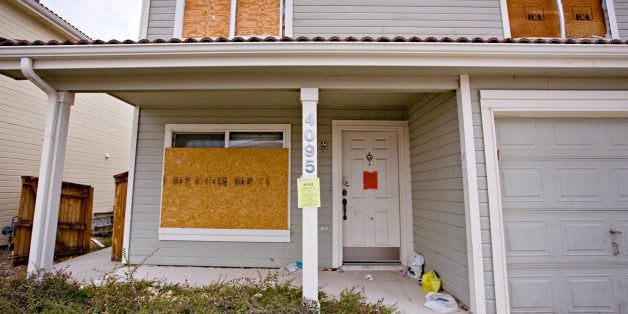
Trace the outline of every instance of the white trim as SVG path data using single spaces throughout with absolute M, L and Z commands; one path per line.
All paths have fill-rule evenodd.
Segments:
M 147 37 L 148 31 L 148 24 L 150 12 L 150 6 L 151 0 L 142 0 L 142 4 L 140 22 L 139 36 L 139 40 L 148 38 Z
M 511 33 L 509 17 L 508 9 L 507 4 L 507 0 L 500 0 L 500 10 L 502 18 L 502 24 L 503 28 L 504 38 L 511 38 Z
M 230 11 L 229 38 L 231 38 L 235 37 L 236 29 L 236 24 L 237 4 L 237 0 L 231 0 Z
M 447 68 L 457 71 L 491 73 L 486 71 L 508 67 L 511 74 L 519 70 L 531 74 L 530 68 L 551 68 L 553 76 L 562 68 L 573 73 L 574 69 L 581 69 L 578 73 L 583 76 L 586 69 L 623 70 L 628 69 L 628 51 L 624 45 L 525 44 L 405 43 L 351 42 L 236 42 L 231 43 L 126 44 L 122 45 L 65 45 L 0 47 L 0 70 L 19 70 L 19 59 L 25 55 L 37 60 L 34 65 L 36 70 L 102 69 L 165 68 L 198 67 L 244 67 L 291 66 L 322 67 L 327 66 L 366 67 L 370 66 L 429 67 Z
M 291 37 L 293 36 L 293 25 L 294 7 L 293 0 L 285 0 L 285 11 L 284 28 L 285 34 L 283 34 L 284 36 Z M 281 35 L 281 30 L 279 34 Z
M 223 229 L 177 228 L 159 228 L 159 240 L 174 241 L 208 241 L 209 238 L 212 241 L 239 242 L 290 242 L 290 230 L 270 230 L 248 229 Z
M 610 35 L 611 39 L 619 39 L 620 37 L 617 20 L 615 8 L 614 4 L 614 0 L 605 0 L 606 7 L 606 11 L 608 16 L 608 20 L 610 29 Z
M 560 28 L 561 38 L 566 38 L 566 29 L 564 13 L 564 9 L 562 4 L 562 0 L 556 0 L 557 9 L 558 9 L 559 18 Z
M 342 268 L 342 219 L 341 213 L 342 167 L 342 131 L 396 131 L 398 140 L 399 168 L 400 218 L 400 256 L 402 265 L 406 265 L 413 251 L 412 222 L 412 203 L 409 142 L 408 121 L 380 121 L 358 120 L 332 120 L 332 127 L 332 223 L 332 268 Z
M 173 38 L 183 38 L 184 12 L 185 14 L 185 0 L 176 0 L 175 9 L 175 13 L 173 31 Z
M 140 107 L 134 107 L 133 118 L 131 144 L 129 162 L 127 184 L 127 189 L 125 215 L 124 221 L 123 242 L 122 251 L 123 249 L 122 260 L 123 265 L 129 263 L 130 246 L 131 224 L 133 205 L 134 179 L 135 175 L 136 156 L 137 150 L 139 126 L 139 119 Z
M 249 242 L 290 242 L 290 228 L 291 224 L 290 213 L 290 206 L 291 200 L 290 185 L 289 183 L 287 188 L 288 202 L 288 218 L 286 230 L 263 230 L 251 229 L 256 232 L 239 232 L 239 230 L 250 230 L 248 229 L 206 229 L 184 228 L 158 228 L 159 240 L 166 240 L 199 241 L 226 241 Z M 283 132 L 283 147 L 288 149 L 288 183 L 291 179 L 291 124 L 165 124 L 164 149 L 172 146 L 172 135 L 176 132 L 225 132 L 225 148 L 228 144 L 228 140 L 227 136 L 229 132 L 248 132 L 252 131 Z M 159 225 L 161 226 L 161 197 L 160 200 L 160 221 Z M 161 187 L 160 196 L 163 192 L 163 184 Z M 260 234 L 259 238 L 251 236 Z M 162 166 L 162 177 L 164 175 Z
M 491 240 L 496 303 L 496 312 L 501 313 L 509 313 L 509 294 L 507 280 L 507 268 L 505 254 L 503 217 L 496 143 L 495 117 L 619 117 L 617 116 L 628 117 L 628 91 L 568 91 L 564 90 L 556 91 L 540 90 L 536 91 L 516 90 L 481 90 L 480 99 L 486 164 L 488 197 L 491 233 Z
M 481 314 L 486 313 L 486 305 L 484 275 L 479 199 L 478 182 L 476 166 L 475 145 L 472 112 L 472 105 L 469 75 L 460 75 L 460 85 L 457 91 L 458 105 L 458 118 L 459 122 L 463 183 L 467 240 L 467 249 L 470 301 L 471 312 Z

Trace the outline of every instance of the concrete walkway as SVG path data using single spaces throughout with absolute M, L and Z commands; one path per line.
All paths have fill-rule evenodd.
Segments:
M 341 271 L 319 271 L 319 285 L 322 290 L 331 295 L 336 296 L 345 289 L 354 287 L 359 290 L 363 289 L 368 300 L 373 302 L 383 298 L 385 304 L 396 304 L 399 310 L 406 313 L 438 313 L 423 306 L 425 302 L 424 293 L 414 279 L 400 276 L 400 272 L 396 271 L 359 270 Z M 234 268 L 157 266 L 143 265 L 136 267 L 134 277 L 135 279 L 157 279 L 167 283 L 187 283 L 193 286 L 201 286 L 213 282 L 241 278 L 263 278 L 269 273 L 278 273 L 288 279 L 293 280 L 293 284 L 301 286 L 301 274 L 292 274 L 271 269 L 256 269 Z M 104 276 L 111 274 L 115 274 L 124 278 L 127 271 L 132 268 L 110 261 L 111 247 L 93 253 L 81 256 L 56 264 L 54 269 L 62 269 L 71 273 L 73 278 L 86 283 L 97 282 Z M 369 273 L 374 279 L 368 280 L 364 277 Z

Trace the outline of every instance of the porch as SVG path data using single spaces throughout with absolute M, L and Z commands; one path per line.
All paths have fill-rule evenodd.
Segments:
M 392 270 L 374 270 L 353 270 L 341 272 L 328 270 L 319 270 L 319 287 L 325 292 L 333 296 L 337 296 L 345 289 L 354 287 L 359 290 L 363 290 L 369 302 L 374 302 L 383 298 L 385 304 L 396 304 L 398 310 L 407 313 L 436 313 L 422 305 L 425 303 L 425 294 L 421 288 L 414 279 L 400 276 L 400 272 Z M 188 267 L 140 265 L 134 275 L 136 279 L 155 279 L 162 280 L 166 283 L 185 283 L 195 286 L 202 286 L 213 282 L 244 278 L 256 279 L 265 276 L 270 273 L 276 272 L 280 273 L 280 280 L 291 280 L 294 286 L 302 285 L 302 274 L 282 272 L 275 269 L 247 268 Z M 125 266 L 119 263 L 110 261 L 111 247 L 55 264 L 55 270 L 62 270 L 70 273 L 74 279 L 88 283 L 96 282 L 104 276 L 114 274 L 124 278 L 124 274 L 135 266 Z M 374 279 L 368 280 L 364 277 L 369 273 Z

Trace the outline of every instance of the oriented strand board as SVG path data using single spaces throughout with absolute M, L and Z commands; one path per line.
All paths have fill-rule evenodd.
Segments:
M 584 38 L 597 36 L 601 37 L 605 37 L 606 33 L 606 26 L 605 17 L 601 1 L 599 0 L 562 0 L 563 5 L 566 33 L 567 37 L 575 37 Z
M 542 37 L 556 38 L 561 36 L 559 11 L 555 0 L 507 0 L 511 32 L 512 38 Z
M 185 5 L 183 28 L 183 38 L 223 37 L 229 37 L 230 14 L 231 0 L 186 0 Z
M 289 162 L 288 149 L 284 148 L 166 148 L 165 154 L 161 217 L 160 227 L 166 228 L 254 229 L 288 230 L 288 206 Z
M 279 36 L 280 12 L 280 1 L 276 0 L 238 0 L 236 15 L 236 36 Z

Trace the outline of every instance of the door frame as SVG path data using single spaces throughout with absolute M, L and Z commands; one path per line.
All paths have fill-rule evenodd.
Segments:
M 497 148 L 495 118 L 510 117 L 578 117 L 593 118 L 616 117 L 628 117 L 628 91 L 538 90 L 480 90 L 480 100 L 486 169 L 492 256 L 496 309 L 497 313 L 510 313 L 505 247 L 503 217 Z
M 384 121 L 362 120 L 332 120 L 332 231 L 332 268 L 341 268 L 343 261 L 342 250 L 343 246 L 342 235 L 341 195 L 342 185 L 342 132 L 347 131 L 388 131 L 397 133 L 399 166 L 400 234 L 400 256 L 401 264 L 405 266 L 413 250 L 412 229 L 411 175 L 410 166 L 409 133 L 408 121 Z

